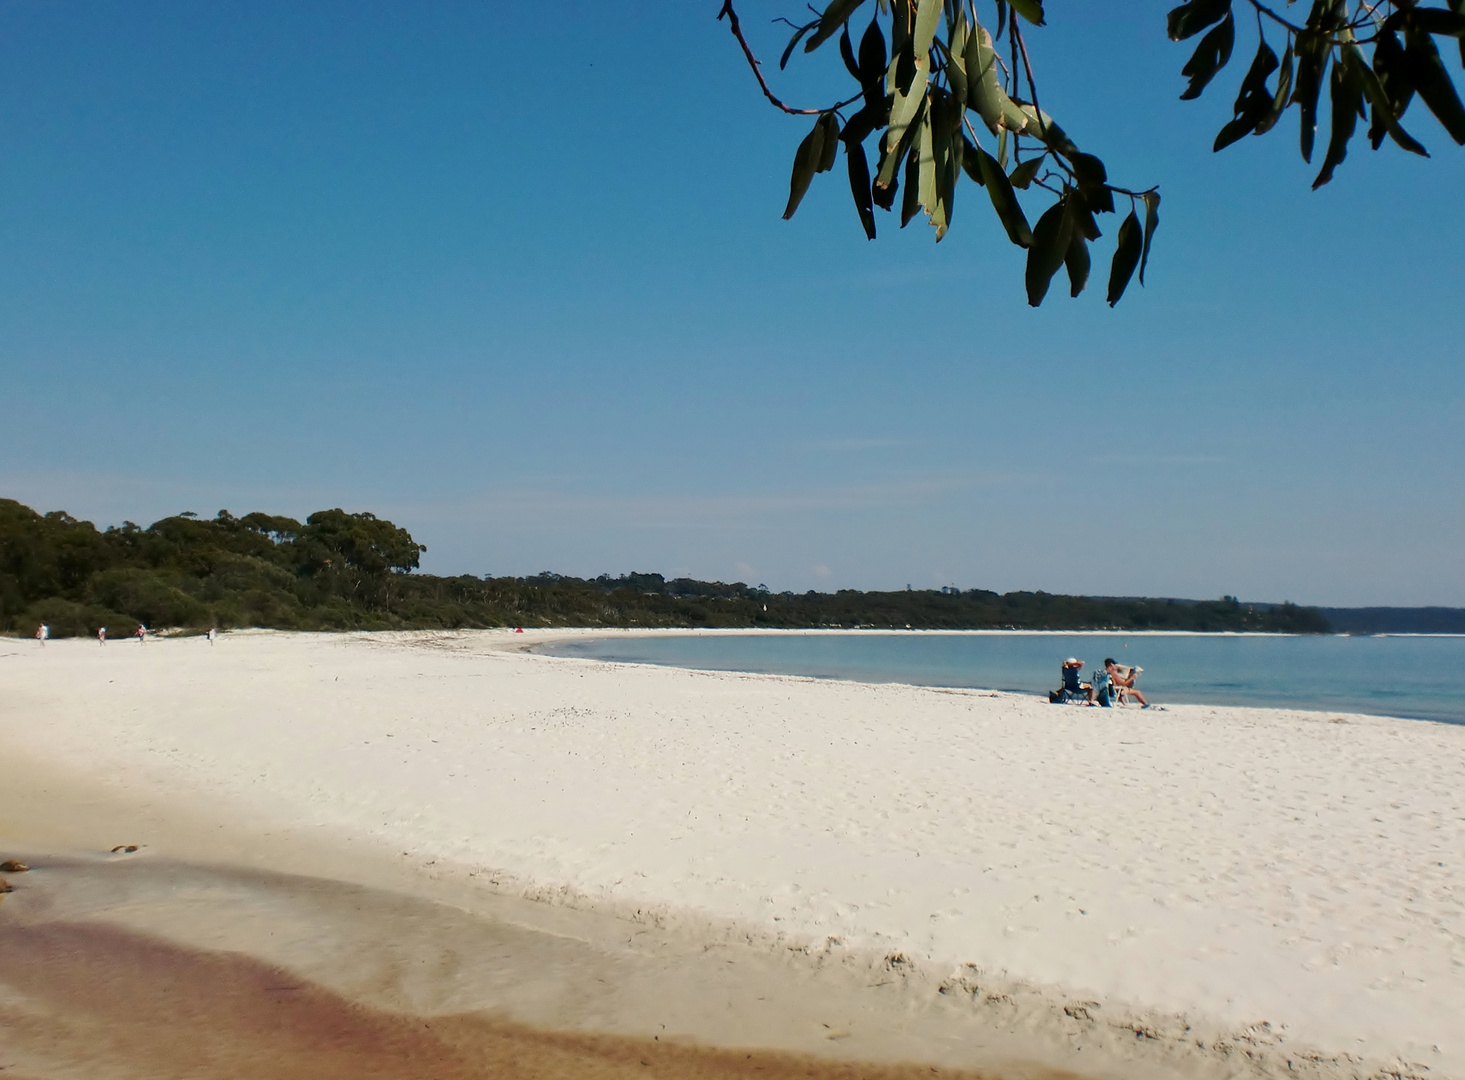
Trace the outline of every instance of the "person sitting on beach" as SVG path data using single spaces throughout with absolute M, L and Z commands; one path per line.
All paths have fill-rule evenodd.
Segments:
M 1083 694 L 1089 703 L 1093 703 L 1095 699 L 1095 691 L 1091 684 L 1080 682 L 1080 676 L 1085 662 L 1081 660 L 1071 657 L 1063 662 L 1061 669 L 1065 690 L 1074 695 Z
M 1130 667 L 1126 676 L 1121 674 L 1118 666 L 1113 658 L 1106 658 L 1104 662 L 1105 670 L 1109 677 L 1110 682 L 1121 703 L 1131 698 L 1135 698 L 1145 709 L 1150 707 L 1143 693 L 1136 688 L 1134 684 L 1137 676 L 1137 669 Z

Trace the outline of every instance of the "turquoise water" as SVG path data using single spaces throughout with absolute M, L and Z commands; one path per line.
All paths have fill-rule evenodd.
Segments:
M 860 681 L 1006 690 L 1039 695 L 1060 684 L 1059 665 L 1069 655 L 1085 660 L 1085 678 L 1107 658 L 1146 668 L 1137 683 L 1152 703 L 1181 702 L 1358 712 L 1465 724 L 1465 636 L 1408 637 L 1031 634 L 928 634 L 864 632 L 849 634 L 683 635 L 595 638 L 556 643 L 537 650 L 550 654 L 704 669 L 789 674 Z

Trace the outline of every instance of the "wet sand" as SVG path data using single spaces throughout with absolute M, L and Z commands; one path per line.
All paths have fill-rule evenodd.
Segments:
M 647 1039 L 548 1031 L 475 1014 L 424 1017 L 399 1014 L 361 1004 L 290 972 L 237 953 L 185 949 L 162 940 L 98 923 L 50 923 L 28 927 L 0 919 L 0 955 L 4 955 L 0 1024 L 8 1045 L 0 1053 L 5 1076 L 46 1078 L 142 1076 L 162 1080 L 231 1080 L 243 1076 L 314 1080 L 412 1077 L 427 1080 L 665 1077 L 907 1080 L 940 1076 L 979 1076 L 926 1066 L 843 1063 L 765 1051 L 735 1051 Z

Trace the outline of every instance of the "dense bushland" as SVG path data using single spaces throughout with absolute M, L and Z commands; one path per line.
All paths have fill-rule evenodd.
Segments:
M 1027 592 L 998 593 L 982 590 L 772 593 L 761 587 L 639 574 L 581 579 L 546 572 L 532 577 L 444 577 L 415 573 L 423 547 L 403 528 L 370 514 L 331 509 L 312 514 L 304 521 L 254 512 L 239 518 L 223 510 L 212 521 L 182 514 L 142 528 L 131 523 L 102 530 L 62 512 L 40 514 L 13 500 L 0 499 L 0 632 L 28 634 L 45 622 L 56 637 L 94 634 L 103 625 L 114 635 L 131 633 L 141 623 L 153 628 L 260 627 L 339 630 L 527 626 L 697 626 L 1251 630 L 1326 633 L 1329 624 L 1316 610 L 1290 605 L 1245 605 L 1229 597 L 1214 601 L 1090 598 Z

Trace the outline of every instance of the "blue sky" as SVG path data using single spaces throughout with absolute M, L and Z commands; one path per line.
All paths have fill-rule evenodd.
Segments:
M 1148 283 L 1110 311 L 1098 286 L 1072 302 L 1061 287 L 1035 312 L 1024 303 L 1021 253 L 1004 240 L 981 191 L 963 180 L 947 239 L 879 213 L 880 240 L 863 240 L 842 171 L 819 177 L 793 222 L 780 221 L 792 154 L 808 125 L 765 104 L 712 0 L 672 4 L 58 3 L 0 3 L 0 493 L 109 524 L 192 511 L 373 509 L 428 543 L 427 570 L 481 573 L 658 571 L 797 589 L 957 586 L 1366 604 L 1465 604 L 1465 396 L 1460 289 L 1465 154 L 1419 109 L 1408 124 L 1436 155 L 1430 162 L 1357 143 L 1333 184 L 1313 194 L 1291 112 L 1275 134 L 1211 154 L 1254 40 L 1244 27 L 1233 65 L 1198 104 L 1177 101 L 1187 49 L 1164 39 L 1164 4 L 1048 3 L 1051 27 L 1031 33 L 1044 105 L 1125 184 L 1160 184 L 1165 201 Z M 745 1 L 739 11 L 779 90 L 800 104 L 832 101 L 847 85 L 832 47 L 775 71 L 790 4 Z

